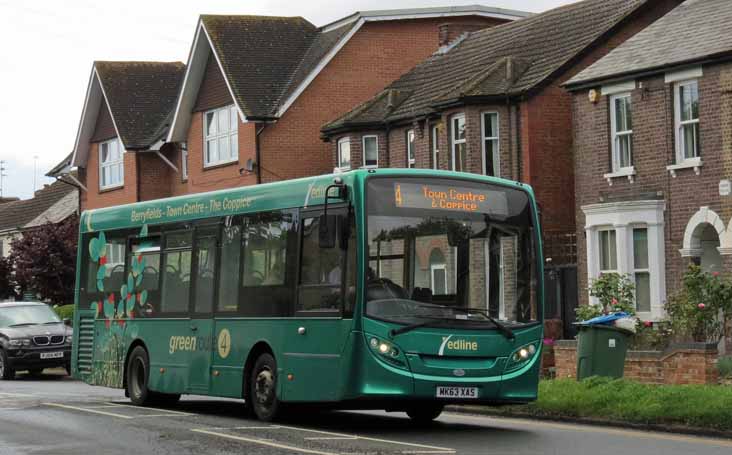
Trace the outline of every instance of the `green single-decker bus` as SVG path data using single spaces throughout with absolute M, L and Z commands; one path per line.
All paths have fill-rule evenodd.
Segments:
M 415 421 L 435 419 L 449 403 L 500 405 L 536 400 L 543 333 L 543 263 L 537 206 L 531 188 L 521 183 L 466 173 L 408 169 L 362 169 L 343 173 L 201 193 L 86 211 L 81 215 L 76 283 L 72 375 L 90 384 L 124 389 L 134 405 L 171 404 L 185 394 L 240 398 L 256 417 L 267 422 L 300 404 L 345 409 L 381 409 L 406 412 Z

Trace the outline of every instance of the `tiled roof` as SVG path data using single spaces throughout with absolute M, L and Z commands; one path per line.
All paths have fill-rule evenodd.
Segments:
M 73 152 L 68 155 L 51 169 L 44 175 L 51 177 L 55 177 L 64 173 L 67 168 L 71 166 L 71 162 L 73 157 Z
M 122 141 L 127 149 L 145 149 L 161 139 L 170 122 L 185 68 L 184 64 L 177 62 L 119 62 L 97 61 L 95 67 L 101 83 L 108 100 L 111 112 Z
M 6 203 L 0 206 L 0 231 L 20 229 L 41 215 L 72 192 L 77 191 L 74 187 L 65 183 L 57 181 L 37 191 L 33 198 L 29 199 Z
M 586 83 L 592 81 L 684 64 L 732 52 L 732 2 L 728 0 L 688 0 L 619 46 L 607 55 L 571 79 L 568 84 Z
M 484 98 L 524 94 L 539 87 L 576 58 L 585 50 L 640 7 L 653 0 L 585 0 L 541 13 L 521 20 L 474 32 L 446 52 L 434 54 L 390 85 L 380 94 L 323 128 L 324 132 L 333 131 L 376 121 L 389 122 L 428 114 L 443 106 L 475 97 Z M 384 94 L 390 91 L 400 94 L 398 102 L 394 104 L 384 103 Z
M 279 102 L 297 71 L 303 57 L 319 35 L 318 29 L 308 21 L 300 17 L 234 16 L 202 15 L 201 19 L 221 64 L 225 76 L 237 101 L 245 116 L 252 118 L 272 118 L 276 112 Z

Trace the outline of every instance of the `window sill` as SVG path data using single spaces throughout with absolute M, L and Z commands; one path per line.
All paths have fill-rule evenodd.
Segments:
M 671 176 L 675 178 L 677 170 L 687 169 L 691 169 L 693 168 L 696 175 L 700 175 L 700 168 L 704 165 L 700 158 L 695 158 L 693 159 L 688 159 L 678 164 L 670 165 L 666 167 L 666 170 L 670 172 Z
M 603 178 L 607 180 L 609 186 L 612 186 L 614 178 L 626 177 L 630 183 L 634 183 L 634 177 L 636 174 L 634 167 L 629 167 L 623 168 L 615 172 L 603 174 Z
M 205 171 L 233 165 L 239 163 L 238 157 L 237 159 L 228 161 L 214 163 L 212 164 L 204 164 L 203 169 Z
M 333 169 L 333 173 L 337 174 L 338 173 L 342 173 L 350 171 L 352 169 L 349 167 L 336 167 Z
M 124 184 L 121 184 L 117 185 L 104 187 L 100 187 L 99 190 L 99 194 L 113 191 L 118 190 L 124 188 Z

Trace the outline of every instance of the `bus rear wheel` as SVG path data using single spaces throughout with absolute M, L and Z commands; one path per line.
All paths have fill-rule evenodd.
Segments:
M 138 346 L 133 349 L 128 360 L 127 369 L 127 392 L 133 404 L 139 406 L 146 406 L 152 404 L 153 393 L 148 389 L 149 367 L 149 357 L 147 352 L 142 346 Z
M 406 412 L 409 417 L 415 422 L 420 424 L 424 424 L 434 421 L 442 412 L 445 405 L 439 404 L 430 404 L 426 405 L 421 405 L 410 408 Z
M 252 374 L 249 382 L 250 388 L 251 408 L 257 418 L 263 421 L 271 421 L 275 419 L 280 411 L 281 405 L 277 397 L 277 366 L 274 357 L 268 353 L 263 353 L 257 359 L 252 370 Z

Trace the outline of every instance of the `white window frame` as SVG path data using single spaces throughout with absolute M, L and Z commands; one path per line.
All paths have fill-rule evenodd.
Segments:
M 406 139 L 406 148 L 407 168 L 416 168 L 416 155 L 415 146 L 416 138 L 414 129 L 410 129 L 406 131 L 405 141 Z
M 351 153 L 350 146 L 351 144 L 350 137 L 342 137 L 337 142 L 337 162 L 336 169 L 342 171 L 350 170 L 351 166 Z M 346 166 L 343 165 L 342 152 L 342 145 L 348 144 L 348 165 Z
M 500 177 L 500 114 L 496 111 L 486 111 L 481 113 L 481 148 L 483 160 L 482 167 L 483 167 L 482 171 L 484 175 L 487 175 L 487 171 L 486 141 L 493 141 L 495 145 L 492 158 L 494 165 L 495 173 L 494 177 Z M 490 137 L 486 135 L 486 126 L 485 119 L 486 115 L 495 115 L 497 128 L 496 135 Z
M 634 171 L 633 156 L 633 129 L 619 131 L 617 123 L 617 114 L 616 101 L 620 99 L 628 99 L 630 105 L 631 125 L 632 123 L 632 100 L 630 91 L 622 93 L 616 94 L 610 96 L 611 143 L 612 163 L 612 173 L 626 175 Z M 621 166 L 620 150 L 618 143 L 620 137 L 629 137 L 629 166 Z
M 118 137 L 99 143 L 98 149 L 99 165 L 99 188 L 103 190 L 111 189 L 121 187 L 124 185 L 124 155 L 125 151 L 122 148 L 122 144 Z M 111 169 L 115 167 L 118 167 L 120 179 L 118 181 L 106 184 L 103 184 L 104 169 Z M 105 144 L 108 148 L 114 145 L 118 151 L 119 157 L 114 160 L 108 159 L 105 163 L 102 158 L 102 151 Z
M 455 127 L 455 121 L 462 118 L 464 122 L 466 122 L 465 113 L 458 113 L 450 116 L 450 137 L 451 147 L 452 169 L 454 171 L 456 171 L 456 155 L 455 153 L 456 149 L 456 145 L 461 144 L 466 144 L 466 148 L 465 152 L 467 153 L 467 131 L 466 133 L 466 137 L 462 139 L 456 139 L 456 134 L 457 130 Z M 464 169 L 461 169 L 461 172 L 468 172 Z M 467 124 L 466 126 L 466 132 L 467 130 Z
M 204 112 L 202 125 L 203 131 L 203 158 L 204 168 L 217 166 L 234 162 L 238 162 L 239 158 L 238 135 L 238 112 L 235 105 L 231 104 L 223 107 L 210 110 Z M 227 116 L 228 130 L 224 132 L 218 131 L 219 127 L 219 117 L 224 111 Z M 220 151 L 219 144 L 221 140 L 225 140 L 229 151 L 229 157 L 225 159 L 220 159 Z M 213 133 L 209 134 L 207 125 L 207 118 L 210 114 L 214 115 L 214 124 L 217 130 Z M 216 141 L 216 158 L 212 159 L 209 152 L 209 141 Z M 236 152 L 232 154 L 232 144 L 236 144 Z M 232 129 L 232 118 L 236 120 Z
M 699 145 L 700 137 L 695 135 L 695 156 L 686 158 L 683 139 L 681 132 L 683 126 L 697 124 L 700 133 L 700 119 L 697 117 L 696 119 L 681 121 L 681 100 L 680 91 L 682 87 L 695 85 L 697 88 L 697 96 L 700 98 L 698 80 L 696 79 L 674 82 L 674 120 L 676 151 L 676 164 L 679 165 L 685 164 L 698 165 L 700 161 L 700 149 Z
M 617 273 L 634 275 L 633 228 L 647 228 L 648 256 L 651 312 L 639 312 L 638 316 L 645 320 L 662 320 L 665 316 L 664 303 L 666 299 L 665 250 L 664 214 L 666 207 L 664 200 L 636 200 L 586 205 L 581 207 L 585 216 L 586 252 L 587 275 L 588 283 L 597 278 L 605 271 L 600 271 L 600 240 L 599 231 L 616 230 Z M 596 298 L 589 296 L 589 300 L 594 304 L 599 303 Z
M 440 264 L 430 264 L 430 283 L 433 293 L 435 292 L 434 287 L 435 278 L 434 274 L 436 270 L 444 270 L 444 278 L 445 294 L 448 290 L 447 269 L 446 263 L 442 263 Z
M 649 231 L 647 226 L 643 225 L 636 225 L 630 227 L 630 241 L 631 249 L 630 262 L 632 279 L 634 284 L 636 283 L 636 274 L 641 273 L 646 273 L 649 277 L 649 289 L 650 287 L 650 276 L 651 272 L 650 265 L 649 241 Z M 636 230 L 641 230 L 641 229 L 646 231 L 646 253 L 649 257 L 646 258 L 647 266 L 646 268 L 636 268 L 635 263 L 636 252 L 635 249 L 634 234 Z M 638 311 L 638 302 L 636 297 L 636 311 Z
M 598 256 L 597 254 L 598 268 L 600 274 L 611 273 L 619 273 L 619 265 L 618 242 L 618 232 L 614 229 L 605 227 L 607 228 L 598 229 L 597 233 L 598 241 L 597 239 L 598 247 Z M 615 234 L 615 251 L 613 253 L 615 257 L 615 269 L 602 269 L 602 255 L 600 249 L 602 245 L 601 238 L 603 233 L 608 233 L 608 239 L 611 232 Z M 610 249 L 605 253 L 611 253 Z
M 378 168 L 379 156 L 379 152 L 378 135 L 363 135 L 362 138 L 362 146 L 363 164 L 364 168 Z M 376 164 L 367 164 L 366 149 L 366 139 L 374 139 L 376 146 Z
M 432 125 L 431 128 L 432 151 L 432 155 L 433 169 L 439 169 L 439 141 L 438 143 L 439 135 L 439 125 Z

